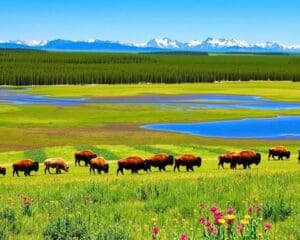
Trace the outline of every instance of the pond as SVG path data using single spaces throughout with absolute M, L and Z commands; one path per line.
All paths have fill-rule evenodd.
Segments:
M 274 101 L 255 96 L 225 95 L 210 94 L 178 95 L 156 95 L 134 96 L 129 97 L 99 98 L 65 98 L 61 97 L 59 98 L 42 95 L 35 95 L 24 93 L 11 92 L 9 88 L 0 88 L 0 103 L 19 105 L 55 105 L 59 106 L 76 105 L 92 103 L 113 104 L 131 104 L 138 105 L 140 104 L 165 106 L 177 106 L 185 108 L 208 108 L 231 109 L 243 108 L 250 109 L 267 109 L 271 110 L 282 109 L 300 109 L 300 102 L 290 102 Z M 26 91 L 26 87 L 22 89 Z
M 300 139 L 300 116 L 280 116 L 272 118 L 253 118 L 237 120 L 215 121 L 211 122 L 189 123 L 177 123 L 159 124 L 145 125 L 141 127 L 143 128 L 153 130 L 166 131 L 190 134 L 193 135 L 209 137 L 227 138 L 248 139 L 284 139 L 291 140 Z

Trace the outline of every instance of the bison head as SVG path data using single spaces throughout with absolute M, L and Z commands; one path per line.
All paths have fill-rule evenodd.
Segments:
M 65 164 L 64 167 L 64 171 L 68 172 L 69 170 L 69 164 Z
M 175 164 L 174 163 L 174 157 L 171 155 L 170 154 L 167 162 L 167 163 L 171 165 Z
M 286 153 L 286 158 L 289 159 L 290 157 L 291 153 L 292 152 L 288 151 Z
M 151 171 L 151 166 L 149 162 L 150 161 L 145 160 L 147 161 L 144 161 L 143 170 L 147 172 L 149 171 L 147 170 Z
M 197 164 L 196 164 L 199 168 L 201 166 L 202 162 L 202 161 L 201 157 L 197 157 Z
M 257 165 L 260 163 L 261 159 L 261 154 L 260 153 L 256 153 L 255 162 L 256 166 Z
M 4 175 L 5 177 L 6 173 L 6 168 L 2 168 L 4 169 L 0 169 L 0 174 Z
M 109 172 L 109 164 L 105 163 L 107 164 L 104 164 L 103 169 L 104 172 L 107 173 Z
M 33 169 L 36 173 L 39 169 L 39 164 L 36 160 L 33 164 Z

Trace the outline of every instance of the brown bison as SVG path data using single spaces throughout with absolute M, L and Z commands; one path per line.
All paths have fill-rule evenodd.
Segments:
M 159 153 L 161 154 L 156 154 L 145 160 L 147 163 L 149 167 L 149 171 L 151 171 L 151 166 L 154 167 L 158 167 L 160 172 L 162 170 L 166 171 L 165 167 L 168 165 L 170 165 L 172 166 L 174 162 L 174 160 L 173 156 L 163 153 Z
M 93 170 L 94 175 L 95 173 L 95 169 L 97 170 L 100 175 L 103 170 L 106 173 L 108 173 L 109 169 L 109 165 L 103 157 L 99 157 L 91 159 L 90 164 L 90 175 Z
M 251 163 L 252 164 L 254 164 L 258 165 L 260 163 L 261 159 L 261 154 L 259 153 L 257 153 L 251 150 L 244 150 L 240 152 L 235 154 L 232 156 L 231 169 L 236 169 L 236 166 L 239 165 L 243 165 L 243 169 L 250 168 Z
M 118 163 L 117 175 L 118 175 L 120 171 L 123 175 L 124 173 L 123 169 L 131 170 L 131 173 L 138 173 L 139 170 L 143 170 L 147 172 L 149 168 L 149 164 L 140 157 L 136 156 L 132 156 L 119 160 Z
M 300 151 L 299 149 L 298 158 L 298 163 L 300 163 Z
M 222 167 L 224 170 L 224 163 L 228 163 L 230 164 L 232 160 L 232 156 L 236 153 L 234 152 L 229 152 L 219 155 L 219 159 L 218 168 Z
M 0 167 L 0 175 L 1 175 L 5 176 L 6 174 L 6 168 L 2 167 Z
M 56 170 L 56 174 L 60 174 L 62 169 L 63 170 L 66 172 L 70 171 L 69 170 L 69 164 L 67 164 L 63 158 L 49 158 L 44 161 L 45 169 L 44 171 L 46 175 L 47 170 L 49 174 L 51 174 L 50 169 L 51 168 L 57 169 Z
M 18 177 L 19 175 L 19 171 L 23 171 L 25 176 L 30 176 L 30 172 L 33 171 L 37 172 L 39 169 L 39 163 L 30 159 L 26 159 L 17 162 L 12 165 L 13 171 L 13 177 L 16 173 Z
M 80 167 L 80 161 L 84 161 L 85 162 L 85 166 L 88 166 L 86 165 L 90 164 L 90 160 L 93 158 L 96 158 L 97 156 L 93 151 L 89 150 L 86 150 L 82 151 L 77 151 L 75 154 L 75 166 L 77 166 L 77 163 Z
M 278 157 L 278 160 L 283 160 L 284 156 L 287 159 L 289 159 L 291 154 L 291 152 L 287 150 L 284 146 L 276 146 L 278 147 L 273 147 L 269 149 L 268 161 L 272 157 L 273 160 L 275 160 L 275 157 Z
M 174 173 L 176 169 L 179 171 L 180 171 L 180 166 L 186 166 L 186 171 L 192 170 L 193 171 L 194 171 L 193 167 L 196 166 L 200 167 L 202 162 L 202 161 L 201 157 L 196 157 L 195 155 L 189 154 L 185 154 L 175 158 Z

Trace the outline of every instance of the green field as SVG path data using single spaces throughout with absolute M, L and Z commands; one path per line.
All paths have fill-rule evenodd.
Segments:
M 165 122 L 192 122 L 253 117 L 267 117 L 279 115 L 300 115 L 300 110 L 267 110 L 231 109 L 188 109 L 172 107 L 163 108 L 152 105 L 143 105 L 133 106 L 113 104 L 92 104 L 68 107 L 44 106 L 27 106 L 2 104 L 0 108 L 0 166 L 7 166 L 7 177 L 0 176 L 0 239 L 44 239 L 59 239 L 56 233 L 64 234 L 68 228 L 75 235 L 61 238 L 66 239 L 152 239 L 153 217 L 160 230 L 158 239 L 180 239 L 180 234 L 187 233 L 190 239 L 202 239 L 203 230 L 197 219 L 208 213 L 208 207 L 215 204 L 224 209 L 231 207 L 237 211 L 236 224 L 247 212 L 249 206 L 262 205 L 262 222 L 257 230 L 263 233 L 263 223 L 273 223 L 268 239 L 299 239 L 300 235 L 298 220 L 300 216 L 299 203 L 300 172 L 297 157 L 300 141 L 246 140 L 222 139 L 191 136 L 183 134 L 151 131 L 139 128 L 142 124 Z M 127 96 L 149 94 L 187 94 L 204 93 L 256 95 L 275 100 L 290 101 L 299 101 L 300 84 L 291 82 L 225 82 L 227 83 L 162 85 L 150 84 L 129 85 L 35 86 L 29 89 L 14 89 L 13 91 L 55 96 L 90 97 Z M 116 176 L 116 160 L 131 155 L 146 157 L 159 152 L 165 152 L 174 156 L 186 153 L 193 153 L 202 157 L 203 165 L 192 173 L 184 170 L 174 173 L 169 165 L 166 172 L 140 173 L 134 176 L 126 171 L 124 176 Z M 26 158 L 31 158 L 42 163 L 47 157 L 63 156 L 70 164 L 70 172 L 59 175 L 44 175 L 41 163 L 40 170 L 31 177 L 12 177 L 11 165 L 14 161 Z M 262 163 L 245 171 L 240 168 L 235 171 L 228 169 L 217 169 L 217 155 L 227 151 L 235 151 L 247 148 L 262 152 Z M 73 152 L 82 149 L 91 149 L 108 160 L 110 164 L 110 172 L 106 175 L 90 175 L 88 168 L 74 166 Z M 276 145 L 285 145 L 291 150 L 292 154 L 290 161 L 267 161 L 268 148 Z M 207 207 L 200 213 L 199 203 L 204 203 Z M 26 204 L 24 198 L 28 198 L 30 203 Z
M 65 84 L 120 84 L 147 83 L 192 83 L 222 81 L 275 80 L 281 80 L 300 81 L 300 69 L 299 71 L 300 57 L 297 55 L 253 55 L 215 54 L 203 55 L 165 54 L 141 54 L 99 53 L 78 53 L 15 51 L 10 51 L 0 50 L 0 85 L 42 85 Z

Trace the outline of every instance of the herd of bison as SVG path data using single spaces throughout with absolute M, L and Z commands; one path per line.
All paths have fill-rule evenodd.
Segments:
M 124 174 L 124 169 L 129 170 L 133 173 L 137 173 L 139 170 L 150 171 L 152 167 L 165 171 L 168 165 L 173 166 L 174 173 L 177 169 L 179 172 L 182 165 L 186 168 L 186 171 L 194 171 L 195 166 L 200 167 L 202 162 L 201 157 L 190 154 L 185 154 L 174 158 L 173 156 L 163 153 L 158 153 L 146 159 L 137 156 L 133 156 L 122 159 L 117 162 L 118 166 L 117 170 L 117 174 Z M 244 169 L 250 168 L 250 165 L 254 164 L 258 165 L 261 160 L 261 154 L 251 150 L 244 150 L 239 152 L 229 152 L 219 155 L 218 167 L 224 168 L 225 163 L 229 164 L 231 169 L 235 169 L 238 165 L 242 165 Z M 109 165 L 103 157 L 96 155 L 92 150 L 87 150 L 83 151 L 79 151 L 75 153 L 75 166 L 80 166 L 80 162 L 83 161 L 86 166 L 90 165 L 90 175 L 93 171 L 94 175 L 96 170 L 100 175 L 102 171 L 108 174 L 109 170 Z M 30 176 L 30 171 L 39 171 L 39 163 L 30 159 L 26 159 L 13 163 L 12 167 L 13 171 L 13 176 L 19 176 L 19 172 L 24 172 L 24 176 Z M 44 167 L 45 165 L 44 173 L 47 174 L 47 172 L 51 175 L 50 168 L 55 169 L 57 174 L 61 173 L 61 169 L 68 173 L 69 165 L 63 158 L 49 158 L 44 161 Z M 282 146 L 278 146 L 269 149 L 268 160 L 273 159 L 283 160 L 284 158 L 289 159 L 292 153 Z M 6 175 L 6 168 L 0 166 L 0 175 Z M 298 161 L 300 164 L 300 149 L 299 151 Z

